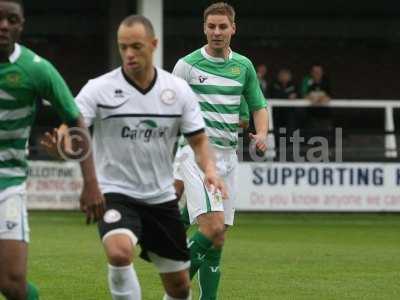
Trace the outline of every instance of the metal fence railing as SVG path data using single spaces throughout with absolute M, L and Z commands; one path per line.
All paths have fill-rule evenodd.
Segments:
M 400 137 L 400 124 L 396 124 L 396 120 L 400 118 L 400 101 L 384 100 L 332 100 L 324 105 L 314 106 L 307 100 L 281 100 L 273 99 L 268 101 L 269 121 L 268 150 L 265 156 L 266 160 L 283 161 L 296 161 L 296 154 L 294 150 L 298 151 L 298 155 L 305 156 L 307 161 L 307 154 L 313 146 L 309 141 L 321 137 L 325 138 L 328 145 L 327 154 L 330 161 L 336 161 L 342 159 L 346 161 L 398 161 L 400 150 L 398 141 Z M 52 160 L 40 145 L 40 138 L 45 132 L 54 129 L 50 126 L 38 126 L 33 128 L 30 143 L 29 158 L 33 160 Z M 244 131 L 239 133 L 239 153 L 242 160 L 247 161 L 255 160 L 250 151 L 248 132 Z M 301 140 L 297 145 L 298 149 L 293 149 L 296 145 L 289 139 L 294 137 L 296 129 Z
M 331 123 L 327 122 L 322 122 L 326 127 L 318 127 L 319 124 L 307 127 L 299 126 L 295 127 L 302 133 L 301 137 L 312 137 L 321 136 L 326 137 L 330 144 L 330 153 L 334 152 L 340 146 L 344 158 L 348 160 L 358 161 L 369 161 L 384 160 L 397 161 L 399 150 L 397 141 L 400 131 L 396 131 L 395 120 L 395 111 L 400 109 L 400 101 L 388 100 L 332 100 L 328 103 L 323 105 L 312 105 L 310 101 L 301 99 L 295 100 L 281 100 L 273 99 L 268 102 L 269 116 L 269 126 L 270 132 L 268 138 L 268 156 L 278 160 L 279 153 L 283 150 L 277 138 L 282 136 L 280 127 L 283 120 L 276 120 L 275 116 L 280 110 L 284 109 L 287 111 L 306 110 L 310 112 L 317 110 L 320 112 L 325 110 L 330 112 L 328 118 L 332 118 L 336 110 L 346 111 L 346 117 L 352 126 L 345 128 L 335 125 L 339 123 L 332 119 Z M 360 110 L 367 112 L 371 109 L 373 112 L 368 120 L 359 114 Z M 307 150 L 307 144 L 303 142 L 302 147 L 303 152 Z M 340 145 L 337 145 L 337 134 L 341 134 L 340 139 Z M 296 112 L 290 116 L 296 119 Z M 340 119 L 340 115 L 335 117 Z M 328 120 L 319 119 L 325 121 L 330 121 Z

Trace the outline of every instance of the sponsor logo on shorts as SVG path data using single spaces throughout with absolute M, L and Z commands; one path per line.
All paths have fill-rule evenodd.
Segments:
M 222 195 L 220 191 L 217 191 L 213 193 L 213 199 L 215 203 L 221 203 L 223 200 Z
M 18 224 L 17 222 L 10 221 L 6 221 L 6 226 L 8 230 L 11 230 L 15 228 Z
M 114 209 L 110 209 L 112 210 L 109 210 L 105 213 L 103 218 L 104 222 L 109 223 L 115 223 L 121 220 L 121 216 L 120 212 Z

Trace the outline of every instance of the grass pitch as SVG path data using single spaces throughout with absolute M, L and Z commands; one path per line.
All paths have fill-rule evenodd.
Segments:
M 219 299 L 228 300 L 254 299 L 289 300 L 341 300 L 350 299 L 393 300 L 400 299 L 400 214 L 269 214 L 238 214 L 235 226 L 229 231 L 223 258 L 222 278 Z M 30 218 L 32 243 L 30 247 L 29 278 L 39 286 L 43 300 L 94 300 L 111 299 L 108 293 L 106 277 L 106 262 L 95 226 L 85 226 L 83 214 L 72 212 L 30 212 Z M 150 264 L 136 258 L 135 266 L 142 286 L 143 300 L 161 300 L 163 294 L 160 281 L 154 267 Z M 197 283 L 193 282 L 194 299 L 198 299 Z

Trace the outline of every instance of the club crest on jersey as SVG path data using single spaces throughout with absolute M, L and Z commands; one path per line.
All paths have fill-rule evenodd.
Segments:
M 21 75 L 18 73 L 11 73 L 6 76 L 7 85 L 8 84 L 14 87 L 17 87 L 21 85 Z
M 176 92 L 171 89 L 166 89 L 162 91 L 160 97 L 161 101 L 165 104 L 170 105 L 176 102 Z
M 109 223 L 115 223 L 121 220 L 121 213 L 118 211 L 114 209 L 110 209 L 105 213 L 103 218 L 104 222 Z
M 198 78 L 200 83 L 204 83 L 208 78 L 208 77 L 200 75 Z
M 235 66 L 231 68 L 231 73 L 234 75 L 240 75 L 241 71 L 240 67 L 236 66 Z

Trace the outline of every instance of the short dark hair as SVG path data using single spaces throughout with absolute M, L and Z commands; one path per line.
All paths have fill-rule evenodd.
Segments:
M 284 66 L 280 68 L 279 71 L 291 72 L 291 70 L 288 66 Z
M 311 64 L 311 68 L 315 67 L 319 67 L 323 68 L 323 66 L 321 62 L 314 62 Z
M 144 16 L 140 15 L 130 15 L 126 17 L 123 20 L 120 25 L 128 26 L 129 27 L 136 24 L 142 24 L 146 30 L 147 34 L 152 37 L 155 37 L 155 32 L 152 24 L 150 20 Z
M 204 12 L 203 18 L 205 23 L 209 15 L 223 15 L 227 16 L 230 22 L 233 23 L 235 22 L 235 11 L 233 7 L 227 3 L 223 2 L 219 2 L 212 4 L 205 9 Z
M 20 5 L 22 13 L 23 12 L 24 12 L 23 0 L 0 0 L 0 1 L 7 2 L 12 2 L 17 4 Z

